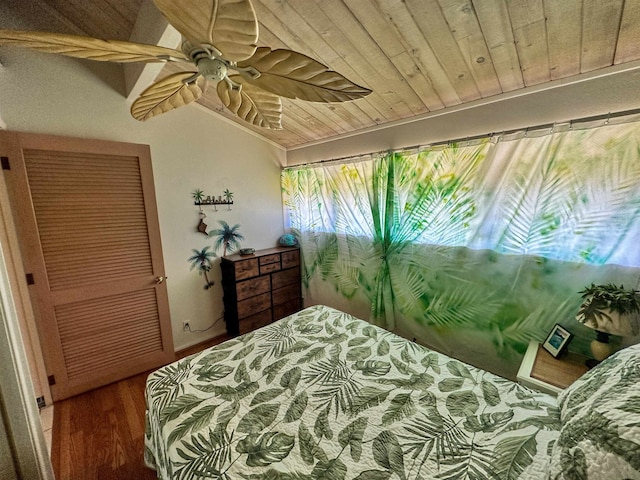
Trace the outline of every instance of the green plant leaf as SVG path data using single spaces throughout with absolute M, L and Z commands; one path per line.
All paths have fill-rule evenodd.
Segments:
M 464 382 L 464 378 L 454 377 L 448 377 L 441 380 L 438 384 L 438 389 L 442 392 L 449 392 L 459 390 L 462 386 Z
M 396 474 L 400 479 L 405 480 L 404 461 L 403 452 L 396 436 L 391 431 L 383 431 L 374 439 L 372 447 L 373 455 L 374 459 L 378 465 Z
M 382 422 L 383 426 L 387 426 L 406 417 L 413 415 L 416 411 L 415 405 L 409 393 L 400 393 L 391 399 L 391 403 L 385 412 L 382 417 Z
M 236 447 L 236 451 L 241 454 L 247 454 L 246 464 L 251 467 L 263 467 L 281 461 L 286 458 L 294 447 L 295 443 L 295 438 L 280 432 L 268 432 L 261 435 L 254 433 L 249 435 L 238 443 Z
M 255 343 L 250 343 L 244 347 L 237 352 L 232 358 L 231 360 L 238 360 L 244 358 L 250 353 L 252 352 L 255 347 Z
M 619 410 L 630 413 L 635 414 L 640 414 L 640 396 L 636 395 L 637 396 L 631 396 L 624 400 L 623 404 L 618 407 Z
M 286 472 L 286 473 L 270 468 L 269 470 L 259 473 L 248 474 L 240 473 L 241 477 L 246 480 L 312 480 L 310 476 L 304 473 L 294 472 Z
M 379 405 L 384 402 L 392 390 L 384 390 L 369 386 L 366 386 L 361 389 L 353 400 L 351 405 L 350 414 L 352 417 L 358 415 L 368 409 Z
M 497 406 L 500 402 L 500 395 L 497 387 L 490 382 L 483 379 L 481 382 L 481 386 L 483 394 L 484 399 L 489 406 Z
M 401 374 L 405 375 L 409 375 L 413 373 L 416 373 L 410 366 L 401 360 L 398 359 L 392 355 L 390 355 L 390 359 L 392 363 Z
M 245 433 L 259 433 L 271 425 L 275 420 L 280 408 L 280 404 L 260 404 L 244 415 L 238 424 L 236 430 Z
M 167 444 L 171 445 L 175 442 L 188 434 L 188 433 L 197 431 L 202 428 L 208 425 L 214 417 L 218 404 L 209 404 L 200 409 L 193 412 L 187 417 L 183 418 L 181 422 L 172 428 L 167 440 Z
M 313 324 L 309 323 L 302 326 L 299 330 L 299 332 L 305 335 L 314 335 L 320 333 L 323 329 L 323 328 L 322 324 Z
M 387 362 L 373 360 L 369 360 L 365 361 L 359 360 L 354 363 L 353 368 L 361 372 L 365 376 L 375 377 L 379 377 L 387 375 L 391 369 L 391 365 Z
M 197 433 L 193 435 L 179 447 L 176 450 L 179 459 L 176 463 L 177 467 L 174 471 L 176 478 L 192 478 L 206 474 L 208 478 L 217 479 L 222 479 L 221 473 L 224 468 L 231 461 L 231 453 L 230 446 L 232 439 L 228 434 L 224 428 L 217 427 L 214 429 L 210 429 L 205 433 Z
M 289 359 L 285 357 L 285 358 L 280 359 L 264 368 L 263 371 L 263 375 L 266 375 L 266 384 L 270 384 L 275 378 L 281 369 L 288 363 Z
M 370 340 L 370 338 L 364 337 L 356 337 L 354 338 L 353 338 L 348 341 L 348 345 L 349 347 L 353 347 L 362 345 L 366 343 Z
M 164 427 L 168 421 L 174 420 L 189 411 L 200 406 L 205 399 L 192 394 L 187 394 L 176 398 L 176 399 L 160 411 L 159 419 L 160 425 Z
M 449 371 L 452 375 L 457 377 L 466 378 L 474 382 L 474 380 L 466 366 L 460 362 L 455 360 L 450 360 L 452 361 L 447 362 L 446 366 Z
M 365 360 L 371 356 L 372 352 L 370 346 L 362 346 L 360 347 L 355 347 L 350 349 L 347 353 L 347 360 L 353 362 L 361 360 Z
M 367 470 L 360 473 L 354 480 L 389 480 L 392 474 L 392 472 L 384 470 Z
M 376 341 L 378 336 L 378 332 L 375 327 L 371 326 L 367 326 L 363 328 L 362 333 L 364 335 Z
M 278 388 L 266 389 L 268 390 L 259 391 L 253 398 L 251 402 L 250 407 L 261 403 L 268 402 L 276 398 L 286 391 L 286 389 Z
M 231 350 L 214 350 L 202 357 L 198 360 L 197 365 L 208 366 L 212 364 L 218 363 L 226 359 L 232 352 Z
M 364 417 L 360 417 L 348 425 L 338 434 L 338 441 L 343 449 L 349 446 L 352 459 L 356 462 L 359 462 L 362 452 L 362 446 L 364 433 L 368 423 L 368 419 Z
M 299 420 L 307 407 L 308 399 L 306 391 L 301 391 L 293 400 L 288 408 L 283 420 L 286 423 L 288 423 Z
M 431 368 L 435 373 L 440 374 L 441 371 L 438 362 L 439 356 L 434 353 L 430 353 L 421 359 L 421 364 L 427 369 Z
M 311 473 L 311 478 L 316 479 L 344 480 L 347 472 L 347 466 L 338 458 L 328 460 L 326 461 L 320 461 L 316 464 Z
M 532 434 L 523 436 L 513 436 L 505 438 L 499 441 L 495 448 L 496 458 L 494 466 L 495 470 L 499 473 L 500 477 L 509 480 L 514 480 L 518 478 L 527 467 L 533 463 L 533 459 L 537 450 L 536 431 Z
M 457 391 L 449 394 L 446 399 L 446 406 L 449 412 L 453 416 L 461 417 L 473 415 L 478 409 L 480 405 L 477 397 L 470 389 L 465 391 Z
M 470 432 L 493 432 L 505 425 L 513 418 L 514 413 L 511 409 L 504 412 L 496 412 L 488 414 L 482 414 L 479 416 L 467 416 L 463 424 L 465 429 Z
M 322 346 L 312 348 L 309 352 L 308 352 L 300 359 L 300 363 L 306 363 L 319 360 L 325 356 L 325 348 L 326 347 Z
M 219 428 L 226 429 L 227 426 L 231 419 L 235 417 L 239 411 L 240 405 L 238 401 L 234 401 L 228 405 L 221 411 L 216 420 L 217 424 Z
M 447 480 L 469 479 L 496 480 L 502 480 L 502 477 L 494 469 L 493 464 L 495 460 L 495 456 L 491 449 L 483 448 L 472 444 L 457 452 L 454 456 L 444 458 L 442 461 L 443 466 L 453 466 L 448 469 L 444 467 L 437 476 L 438 479 Z
M 328 458 L 326 454 L 315 440 L 303 422 L 300 422 L 298 430 L 298 440 L 301 456 L 307 464 L 312 465 L 315 463 L 315 459 L 326 462 Z
M 382 339 L 378 344 L 377 353 L 380 358 L 389 354 L 390 348 L 389 342 L 385 339 Z
M 214 393 L 218 396 L 227 401 L 232 401 L 239 400 L 253 394 L 258 390 L 259 386 L 257 382 L 249 382 L 240 384 L 234 387 L 227 385 L 192 385 L 197 389 L 209 393 Z
M 280 380 L 280 385 L 284 388 L 289 389 L 293 394 L 295 391 L 297 385 L 301 378 L 302 372 L 300 367 L 296 366 L 291 369 L 283 374 Z
M 247 369 L 245 361 L 243 360 L 237 367 L 234 375 L 234 379 L 236 383 L 249 382 L 251 381 L 251 379 Z
M 262 361 L 263 357 L 262 355 L 257 355 L 251 362 L 249 366 L 250 370 L 260 370 L 261 368 Z
M 328 419 L 329 409 L 325 408 L 326 409 L 321 410 L 316 419 L 314 426 L 314 431 L 316 436 L 321 440 L 324 436 L 328 439 L 333 439 L 333 432 L 331 429 Z

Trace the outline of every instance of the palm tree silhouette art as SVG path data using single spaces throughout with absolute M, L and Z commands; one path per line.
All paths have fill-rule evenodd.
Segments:
M 209 250 L 210 246 L 205 246 L 202 250 L 192 249 L 193 255 L 188 260 L 191 264 L 190 269 L 198 268 L 199 274 L 204 275 L 206 281 L 205 290 L 211 288 L 214 284 L 214 282 L 209 280 L 207 273 L 211 268 L 211 260 L 216 257 L 215 252 Z
M 241 225 L 237 224 L 231 227 L 224 221 L 219 221 L 222 228 L 213 230 L 209 232 L 209 237 L 217 237 L 213 247 L 217 250 L 223 245 L 223 256 L 226 256 L 228 250 L 230 252 L 240 247 L 239 240 L 244 240 L 244 237 L 237 231 Z

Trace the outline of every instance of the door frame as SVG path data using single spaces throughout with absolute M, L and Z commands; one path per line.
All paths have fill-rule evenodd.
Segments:
M 15 231 L 11 229 L 12 220 L 8 207 L 8 197 L 4 182 L 4 178 L 0 176 L 0 199 L 4 208 L 0 208 L 0 320 L 0 392 L 0 419 L 7 427 L 8 440 L 13 454 L 11 460 L 19 478 L 32 478 L 38 480 L 54 480 L 54 475 L 39 416 L 23 339 L 20 332 L 20 323 L 19 312 L 16 307 L 17 295 L 11 284 L 11 279 L 16 276 L 15 252 L 12 248 L 15 238 Z M 33 352 L 36 356 L 41 352 Z
M 0 131 L 0 140 L 2 144 L 2 155 L 6 155 L 17 160 L 24 165 L 23 149 L 104 154 L 138 157 L 143 191 L 150 192 L 149 196 L 145 196 L 145 210 L 147 219 L 155 218 L 147 224 L 149 236 L 157 238 L 158 243 L 150 242 L 151 253 L 154 274 L 160 277 L 166 277 L 162 251 L 150 151 L 149 145 L 50 135 Z M 26 251 L 37 252 L 36 258 L 21 258 L 24 269 L 33 275 L 37 284 L 31 286 L 31 304 L 37 317 L 44 314 L 38 311 L 43 301 L 38 294 L 38 288 L 48 288 L 48 280 L 32 202 L 16 202 L 16 192 L 24 190 L 31 199 L 30 190 L 26 175 L 21 174 L 12 177 L 11 182 L 7 180 L 9 195 L 13 201 L 11 205 L 20 241 Z M 160 312 L 161 336 L 164 353 L 159 353 L 153 358 L 135 365 L 140 372 L 157 368 L 162 362 L 167 363 L 173 360 L 174 351 L 166 283 L 156 289 L 159 303 L 163 302 L 166 306 L 166 316 Z M 35 321 L 40 342 L 40 352 L 46 368 L 45 377 L 54 373 L 59 380 L 58 374 L 64 367 L 58 335 L 47 334 L 47 330 L 53 327 L 49 324 L 45 329 L 39 321 Z M 64 384 L 58 383 L 50 388 L 50 396 L 57 400 L 83 392 L 87 389 L 77 385 L 67 386 L 66 379 Z M 94 380 L 89 388 L 94 388 L 119 379 L 116 375 L 107 375 Z

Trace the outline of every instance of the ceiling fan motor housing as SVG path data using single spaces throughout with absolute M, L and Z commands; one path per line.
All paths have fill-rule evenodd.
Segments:
M 225 78 L 228 71 L 228 67 L 226 63 L 222 60 L 215 58 L 211 58 L 205 57 L 197 60 L 197 64 L 198 70 L 206 79 L 213 81 L 219 81 Z

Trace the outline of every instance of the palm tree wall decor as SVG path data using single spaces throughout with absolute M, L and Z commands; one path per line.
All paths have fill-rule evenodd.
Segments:
M 226 222 L 221 220 L 219 223 L 221 228 L 210 231 L 208 236 L 216 238 L 214 245 L 214 249 L 218 250 L 223 247 L 223 256 L 224 256 L 240 247 L 240 240 L 244 240 L 244 237 L 240 234 L 238 230 L 241 225 L 237 224 L 232 227 Z
M 206 283 L 204 287 L 205 290 L 210 289 L 214 285 L 214 281 L 211 281 L 208 276 L 208 273 L 211 269 L 211 262 L 216 256 L 215 252 L 209 250 L 211 246 L 205 246 L 202 250 L 192 249 L 193 255 L 187 259 L 190 264 L 190 270 L 197 268 L 199 274 L 204 276 Z

